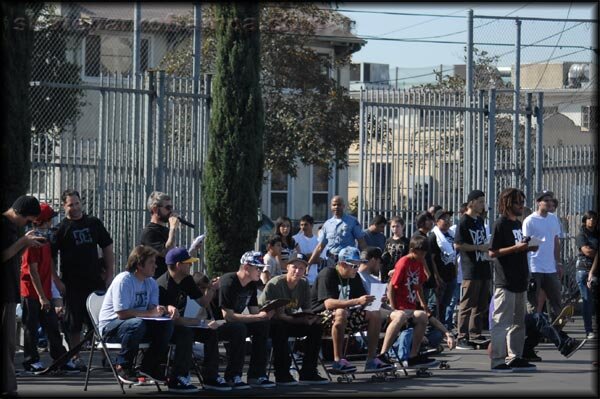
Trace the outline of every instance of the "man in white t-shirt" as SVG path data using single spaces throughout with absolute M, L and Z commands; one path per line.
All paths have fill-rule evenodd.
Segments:
M 561 312 L 561 288 L 562 264 L 560 260 L 560 246 L 559 239 L 561 232 L 560 222 L 555 214 L 548 212 L 553 209 L 554 194 L 550 191 L 542 191 L 536 195 L 537 210 L 527 217 L 523 223 L 523 235 L 527 237 L 534 237 L 541 240 L 538 251 L 529 252 L 528 258 L 531 277 L 535 282 L 536 289 L 528 297 L 530 304 L 536 312 L 541 312 L 543 304 L 540 300 L 540 290 L 543 290 L 550 303 L 549 313 L 552 320 Z
M 295 235 L 293 237 L 299 248 L 300 253 L 304 254 L 309 259 L 318 243 L 318 238 L 313 233 L 314 219 L 309 215 L 304 215 L 300 220 L 300 231 Z M 311 286 L 314 282 L 318 273 L 318 264 L 311 264 L 308 269 L 306 275 L 308 281 Z

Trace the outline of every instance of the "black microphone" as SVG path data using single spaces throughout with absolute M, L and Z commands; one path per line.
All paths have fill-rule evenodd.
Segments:
M 185 225 L 192 228 L 195 228 L 195 225 L 189 222 L 182 217 L 181 216 L 177 216 L 177 218 L 181 224 Z

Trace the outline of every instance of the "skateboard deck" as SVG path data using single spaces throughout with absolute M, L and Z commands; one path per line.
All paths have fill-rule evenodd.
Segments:
M 405 371 L 411 370 L 415 370 L 416 372 L 416 377 L 429 377 L 433 376 L 433 373 L 428 369 L 439 367 L 441 363 L 440 362 L 437 358 L 433 364 L 416 366 L 405 366 L 403 367 Z
M 486 349 L 489 345 L 491 341 L 491 339 L 488 339 L 484 340 L 470 341 L 477 350 Z
M 572 320 L 574 313 L 574 305 L 570 304 L 564 307 L 554 321 L 552 322 L 552 326 L 553 326 L 557 329 L 562 330 L 567 323 L 568 321 Z
M 437 358 L 437 359 L 440 363 L 439 365 L 439 369 L 450 369 L 451 367 L 449 363 L 451 363 L 459 360 L 463 357 L 459 355 L 456 355 L 452 356 L 445 356 Z
M 360 371 L 358 370 L 350 372 L 343 372 L 329 368 L 327 370 L 330 374 L 338 377 L 336 379 L 338 383 L 351 383 L 356 379 L 356 375 L 371 375 L 371 381 L 390 381 L 399 378 L 397 374 L 397 368 L 390 369 L 386 371 Z
M 38 375 L 45 375 L 50 373 L 59 371 L 61 367 L 69 361 L 76 353 L 80 351 L 83 346 L 89 341 L 91 341 L 94 334 L 94 330 L 90 329 L 86 334 L 79 344 L 74 347 L 70 350 L 66 352 L 55 360 L 52 364 L 45 369 L 35 374 Z

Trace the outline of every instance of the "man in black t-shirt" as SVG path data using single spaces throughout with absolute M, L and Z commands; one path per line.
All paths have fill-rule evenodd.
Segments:
M 140 240 L 140 244 L 149 246 L 158 251 L 159 255 L 156 258 L 156 266 L 155 278 L 162 276 L 167 270 L 165 259 L 166 253 L 175 246 L 176 242 L 178 229 L 180 225 L 177 215 L 173 210 L 172 200 L 170 196 L 162 192 L 154 191 L 150 195 L 147 201 L 147 208 L 151 215 L 150 223 L 143 229 Z M 165 227 L 166 223 L 170 227 Z
M 324 331 L 331 330 L 334 361 L 332 369 L 336 371 L 347 373 L 356 371 L 356 367 L 352 365 L 343 357 L 343 344 L 345 332 L 353 334 L 367 328 L 368 353 L 365 371 L 386 371 L 394 368 L 389 362 L 385 354 L 376 356 L 377 349 L 382 323 L 380 311 L 368 311 L 363 308 L 374 301 L 375 297 L 366 293 L 361 277 L 357 273 L 360 263 L 367 262 L 361 259 L 358 249 L 354 247 L 346 247 L 339 251 L 337 266 L 330 268 L 324 268 L 318 275 L 312 288 L 311 297 L 312 311 L 323 316 Z
M 214 295 L 217 283 L 209 285 L 206 295 L 199 289 L 190 273 L 191 264 L 199 260 L 196 258 L 192 258 L 186 249 L 181 247 L 172 248 L 166 255 L 167 271 L 157 279 L 159 290 L 159 304 L 165 306 L 170 305 L 176 307 L 179 313 L 179 317 L 174 319 L 175 327 L 171 340 L 176 346 L 171 378 L 168 382 L 169 391 L 185 393 L 195 392 L 199 390 L 186 379 L 192 364 L 192 351 L 194 341 L 204 342 L 204 357 L 201 371 L 204 389 L 224 391 L 232 389 L 218 373 L 218 366 L 219 360 L 217 330 L 218 324 L 214 321 L 207 323 L 195 316 L 184 317 L 188 297 L 206 308 Z
M 427 242 L 427 252 L 425 256 L 426 266 L 425 272 L 428 279 L 423 285 L 423 292 L 429 309 L 437 309 L 437 297 L 436 293 L 442 282 L 436 266 L 432 259 L 428 241 Z M 417 229 L 411 237 L 411 239 L 416 236 L 422 236 L 427 240 L 429 234 L 434 226 L 434 217 L 429 212 L 425 211 L 418 215 L 416 221 Z
M 34 231 L 30 231 L 25 235 L 20 237 L 19 230 L 29 222 L 33 222 L 41 211 L 39 202 L 35 197 L 27 196 L 19 196 L 11 207 L 0 215 L 0 282 L 2 289 L 0 293 L 2 310 L 2 318 L 0 334 L 2 347 L 1 362 L 1 390 L 2 396 L 17 396 L 17 383 L 14 365 L 14 357 L 17 343 L 16 330 L 16 306 L 20 301 L 20 286 L 19 282 L 21 258 L 20 254 L 23 249 L 31 247 L 41 247 L 47 239 L 35 235 Z
M 86 300 L 89 294 L 97 290 L 105 290 L 111 283 L 113 276 L 114 264 L 113 241 L 103 224 L 98 218 L 84 214 L 82 211 L 80 194 L 74 190 L 65 190 L 61 195 L 65 217 L 59 224 L 51 240 L 54 257 L 60 250 L 60 267 L 61 275 L 65 288 L 64 302 L 65 306 L 65 313 L 64 318 L 69 337 L 68 343 L 71 349 L 80 343 L 81 333 L 84 321 L 88 326 L 92 326 L 86 308 Z M 85 367 L 77 354 L 73 361 L 82 371 Z M 102 251 L 104 264 L 100 266 L 98 254 L 98 245 Z
M 494 293 L 493 299 L 494 305 L 492 320 L 491 339 L 492 351 L 491 368 L 492 372 L 535 371 L 536 367 L 522 358 L 525 336 L 526 293 L 529 273 L 527 257 L 527 251 L 537 251 L 538 246 L 529 246 L 527 241 L 523 239 L 522 226 L 517 217 L 522 215 L 525 197 L 523 192 L 515 188 L 507 188 L 501 192 L 498 204 L 500 216 L 494 223 L 492 231 L 492 237 L 489 249 L 489 256 L 497 260 L 494 264 L 495 270 Z
M 220 279 L 219 304 L 221 311 L 226 322 L 218 331 L 219 339 L 229 340 L 232 334 L 229 330 L 220 331 L 233 325 L 241 330 L 241 338 L 252 337 L 252 349 L 246 384 L 241 379 L 245 351 L 243 346 L 238 348 L 230 347 L 232 355 L 232 367 L 227 369 L 225 373 L 226 380 L 232 385 L 233 389 L 242 389 L 250 387 L 272 388 L 277 385 L 267 379 L 266 370 L 268 358 L 267 343 L 270 327 L 270 320 L 276 310 L 264 311 L 259 310 L 257 298 L 257 282 L 260 278 L 260 274 L 265 265 L 261 252 L 248 251 L 241 257 L 239 271 L 224 274 Z M 248 313 L 242 314 L 247 307 Z
M 472 190 L 467 197 L 467 209 L 459 220 L 455 235 L 454 246 L 459 251 L 463 278 L 461 286 L 462 294 L 459 304 L 458 323 L 458 336 L 457 349 L 472 350 L 475 345 L 470 341 L 482 341 L 486 339 L 482 334 L 482 329 L 485 324 L 483 316 L 489 304 L 491 269 L 487 254 L 489 244 L 482 214 L 485 210 L 485 194 L 479 190 Z

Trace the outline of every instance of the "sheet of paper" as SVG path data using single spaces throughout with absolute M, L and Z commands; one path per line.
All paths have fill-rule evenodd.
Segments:
M 545 241 L 545 239 L 541 239 L 537 237 L 533 236 L 532 236 L 528 243 L 528 247 L 541 246 L 539 245 Z
M 191 299 L 188 295 L 183 318 L 184 317 L 189 318 L 197 318 L 199 313 L 201 309 L 201 306 L 196 302 L 198 301 Z
M 375 300 L 369 305 L 364 309 L 370 311 L 378 311 L 381 307 L 382 299 L 386 292 L 387 285 L 383 283 L 371 283 L 371 290 L 370 295 L 374 296 Z
M 165 316 L 160 316 L 162 317 L 142 317 L 143 320 L 158 321 L 164 321 L 173 320 L 169 317 Z

